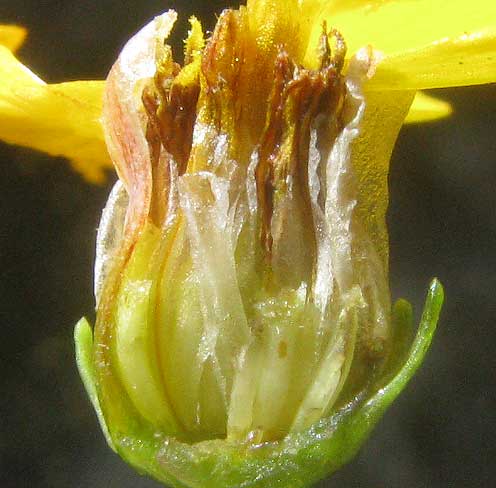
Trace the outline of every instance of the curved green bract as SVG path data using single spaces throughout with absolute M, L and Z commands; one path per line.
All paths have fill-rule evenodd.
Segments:
M 354 400 L 329 417 L 321 420 L 304 432 L 290 434 L 280 441 L 258 445 L 221 440 L 205 441 L 190 445 L 168 437 L 134 427 L 141 422 L 131 422 L 127 425 L 110 425 L 108 430 L 99 405 L 92 364 L 93 346 L 90 327 L 86 321 L 80 321 L 76 327 L 75 336 L 78 367 L 109 444 L 128 462 L 141 472 L 171 486 L 196 488 L 273 487 L 295 488 L 308 486 L 335 471 L 354 456 L 386 409 L 403 389 L 421 364 L 429 347 L 436 327 L 444 296 L 441 284 L 435 279 L 429 288 L 424 309 L 415 339 L 411 343 L 412 327 L 412 312 L 409 303 L 400 299 L 395 305 L 393 311 L 394 332 L 393 350 L 385 371 L 372 387 L 367 398 Z
M 76 325 L 74 333 L 76 358 L 77 367 L 87 393 L 90 400 L 96 412 L 99 422 L 108 444 L 115 452 L 116 450 L 111 438 L 99 403 L 95 381 L 95 375 L 93 359 L 93 334 L 89 322 L 83 316 Z

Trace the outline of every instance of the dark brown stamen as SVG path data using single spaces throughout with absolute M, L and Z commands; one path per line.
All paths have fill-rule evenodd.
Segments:
M 326 120 L 339 121 L 345 94 L 344 82 L 340 72 L 344 62 L 345 46 L 341 35 L 334 30 L 328 35 L 325 24 L 319 45 L 320 59 L 320 69 L 311 71 L 295 65 L 286 52 L 281 47 L 274 66 L 274 82 L 268 105 L 266 123 L 258 150 L 259 159 L 256 174 L 258 200 L 261 211 L 261 241 L 270 261 L 273 243 L 279 238 L 272 228 L 272 221 L 275 203 L 288 191 L 288 183 L 291 178 L 294 190 L 299 192 L 308 213 L 311 213 L 308 189 L 308 154 L 311 128 L 319 115 L 324 114 Z M 336 53 L 332 57 L 329 39 L 332 37 L 336 40 Z

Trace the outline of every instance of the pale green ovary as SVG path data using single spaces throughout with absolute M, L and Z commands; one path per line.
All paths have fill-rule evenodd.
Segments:
M 157 358 L 154 352 L 154 320 L 153 311 L 154 307 L 153 284 L 149 277 L 149 264 L 157 239 L 156 231 L 150 227 L 144 231 L 140 241 L 137 245 L 124 274 L 117 301 L 115 316 L 116 323 L 115 344 L 115 352 L 118 359 L 119 373 L 130 399 L 141 414 L 154 425 L 172 433 L 177 431 L 177 425 L 167 398 L 161 385 L 160 374 L 157 363 Z
M 115 345 L 121 379 L 132 402 L 144 418 L 167 433 L 180 432 L 191 440 L 217 438 L 270 440 L 282 437 L 289 431 L 305 428 L 329 410 L 342 386 L 353 351 L 348 342 L 355 343 L 347 328 L 347 323 L 356 328 L 356 318 L 351 312 L 355 304 L 345 308 L 347 316 L 322 318 L 307 296 L 307 285 L 302 284 L 299 289 L 284 288 L 268 291 L 258 278 L 248 283 L 257 274 L 255 260 L 242 264 L 244 277 L 238 284 L 238 294 L 242 290 L 244 320 L 240 323 L 230 315 L 224 321 L 212 323 L 213 312 L 204 308 L 219 306 L 202 300 L 202 294 L 210 285 L 191 260 L 190 249 L 184 230 L 180 227 L 166 256 L 159 256 L 160 231 L 150 224 L 135 249 L 125 272 L 117 301 L 116 314 L 117 327 Z M 224 342 L 208 346 L 209 332 L 206 327 L 216 327 Z M 244 333 L 244 323 L 249 325 L 249 336 Z M 241 326 L 240 335 L 236 338 L 236 329 Z M 233 336 L 234 343 L 224 341 Z

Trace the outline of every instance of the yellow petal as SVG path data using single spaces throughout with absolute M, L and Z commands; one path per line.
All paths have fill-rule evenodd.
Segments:
M 27 33 L 26 29 L 22 27 L 14 25 L 0 25 L 0 44 L 5 46 L 12 51 L 17 50 L 22 44 L 26 37 Z
M 322 0 L 247 0 L 247 7 L 250 33 L 254 34 L 258 50 L 270 57 L 270 52 L 277 52 L 282 44 L 290 55 L 300 62 L 305 54 L 312 29 L 321 9 Z M 318 22 L 318 40 L 322 32 L 322 24 Z
M 81 81 L 49 85 L 45 83 L 17 60 L 7 48 L 0 46 L 0 138 L 9 143 L 30 147 L 57 156 L 63 156 L 70 159 L 75 169 L 91 182 L 100 182 L 104 180 L 105 174 L 104 169 L 113 167 L 107 153 L 100 121 L 104 81 Z
M 353 145 L 352 157 L 355 170 L 358 178 L 359 192 L 357 212 L 364 224 L 366 233 L 371 237 L 383 261 L 384 269 L 387 269 L 388 257 L 388 240 L 386 224 L 386 214 L 388 203 L 388 178 L 390 157 L 399 132 L 414 96 L 414 92 L 408 91 L 403 92 L 399 91 L 379 92 L 373 91 L 366 94 L 366 109 L 359 136 Z
M 440 0 L 391 0 L 386 2 L 368 1 L 329 2 L 325 7 L 322 16 L 330 26 L 337 28 L 344 35 L 351 54 L 364 45 L 370 45 L 385 56 L 370 84 L 370 89 L 419 89 L 488 83 L 496 80 L 496 2 L 492 0 L 452 0 L 448 2 Z M 317 21 L 312 36 L 315 40 L 319 34 L 320 27 Z
M 427 95 L 423 92 L 418 91 L 416 95 L 409 112 L 405 120 L 405 123 L 416 123 L 433 121 L 447 117 L 452 114 L 453 110 L 451 105 L 447 102 Z

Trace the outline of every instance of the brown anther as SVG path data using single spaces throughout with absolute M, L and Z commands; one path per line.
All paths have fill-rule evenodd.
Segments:
M 145 87 L 142 94 L 142 99 L 148 118 L 149 132 L 154 144 L 158 135 L 161 145 L 172 157 L 177 164 L 179 175 L 185 171 L 191 149 L 194 123 L 196 119 L 196 107 L 200 90 L 199 80 L 184 85 L 178 78 L 180 71 L 180 66 L 167 60 L 158 67 L 154 80 Z
M 322 33 L 319 40 L 318 53 L 320 71 L 330 66 L 331 66 L 340 73 L 343 67 L 347 50 L 346 43 L 341 33 L 335 29 L 327 30 L 327 22 L 323 20 L 322 29 Z M 334 38 L 334 53 L 332 51 L 330 40 Z
M 320 69 L 322 70 L 330 65 L 331 57 L 331 49 L 329 41 L 329 37 L 327 29 L 327 22 L 323 20 L 322 29 L 322 33 L 319 40 L 318 52 L 318 56 L 320 61 Z
M 268 108 L 266 125 L 260 145 L 259 156 L 259 161 L 256 171 L 257 193 L 259 205 L 262 214 L 261 231 L 261 238 L 264 249 L 270 254 L 272 247 L 272 236 L 270 226 L 272 218 L 274 193 L 277 184 L 274 171 L 275 161 L 279 152 L 283 126 L 283 112 L 287 94 L 286 87 L 293 76 L 294 66 L 286 52 L 281 48 L 276 60 L 274 72 L 274 82 Z
M 200 88 L 198 79 L 185 83 L 181 82 L 180 77 L 181 67 L 173 61 L 171 48 L 166 45 L 161 50 L 154 79 L 147 83 L 142 92 L 142 101 L 147 117 L 146 137 L 149 145 L 152 165 L 153 181 L 152 218 L 156 223 L 160 223 L 166 211 L 170 175 L 168 162 L 171 157 L 176 164 L 178 173 L 182 174 L 186 169 L 192 145 L 193 128 L 196 118 L 196 109 Z M 164 149 L 167 157 L 161 156 Z
M 336 29 L 332 29 L 330 33 L 332 37 L 335 41 L 335 52 L 332 58 L 332 63 L 335 69 L 340 73 L 344 65 L 347 49 L 346 43 L 344 38 L 340 32 Z
M 271 259 L 272 247 L 280 237 L 277 229 L 273 229 L 272 221 L 276 203 L 288 190 L 288 181 L 292 182 L 292 192 L 298 192 L 305 206 L 304 211 L 311 214 L 311 205 L 308 190 L 308 155 L 311 128 L 319 114 L 326 114 L 325 119 L 339 125 L 340 114 L 345 93 L 344 83 L 340 71 L 344 61 L 345 45 L 341 36 L 333 30 L 333 35 L 336 39 L 336 52 L 332 57 L 329 38 L 324 22 L 320 45 L 320 69 L 311 71 L 295 65 L 282 47 L 275 61 L 273 86 L 269 101 L 265 126 L 258 149 L 259 161 L 256 171 L 256 176 L 258 200 L 261 211 L 261 241 L 268 260 Z M 288 215 L 282 218 L 292 218 Z

